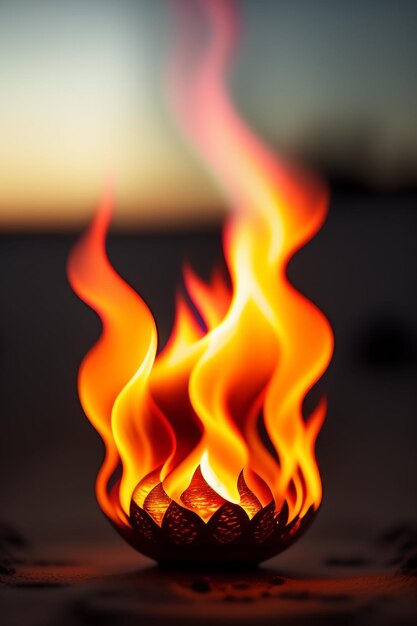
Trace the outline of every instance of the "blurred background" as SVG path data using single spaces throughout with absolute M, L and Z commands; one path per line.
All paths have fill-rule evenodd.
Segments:
M 223 200 L 199 164 L 195 162 L 170 121 L 163 85 L 171 42 L 169 1 L 121 0 L 117 3 L 106 0 L 1 0 L 0 5 L 0 81 L 2 93 L 0 104 L 0 226 L 20 230 L 66 230 L 81 227 L 92 213 L 106 172 L 114 172 L 118 193 L 116 223 L 124 226 L 160 228 L 216 221 L 223 210 Z M 232 77 L 232 92 L 242 113 L 269 143 L 318 167 L 327 176 L 344 184 L 394 190 L 415 186 L 417 179 L 417 126 L 414 119 L 417 96 L 416 39 L 417 6 L 413 0 L 350 3 L 300 0 L 241 0 L 242 35 Z
M 0 0 L 0 273 L 2 300 L 0 311 L 0 385 L 2 434 L 0 438 L 1 517 L 39 541 L 118 538 L 99 512 L 94 496 L 94 481 L 102 454 L 101 442 L 84 416 L 77 400 L 76 377 L 81 359 L 100 334 L 99 320 L 71 292 L 65 276 L 66 255 L 94 212 L 108 170 L 114 173 L 117 201 L 109 247 L 110 258 L 123 277 L 139 291 L 154 312 L 162 345 L 172 326 L 174 290 L 181 282 L 181 264 L 186 258 L 203 277 L 222 259 L 221 226 L 229 207 L 204 170 L 183 143 L 167 112 L 164 84 L 170 40 L 170 4 L 162 0 Z M 416 500 L 417 300 L 416 290 L 417 176 L 417 4 L 414 0 L 345 2 L 326 0 L 241 0 L 242 34 L 230 86 L 241 113 L 270 145 L 319 171 L 331 187 L 330 215 L 319 235 L 294 258 L 288 272 L 293 283 L 326 313 L 335 331 L 336 351 L 332 365 L 319 387 L 329 395 L 329 414 L 317 447 L 324 483 L 324 504 L 317 522 L 301 543 L 351 533 L 364 537 L 390 523 L 417 520 Z

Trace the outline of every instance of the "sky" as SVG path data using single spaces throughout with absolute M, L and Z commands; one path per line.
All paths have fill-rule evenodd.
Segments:
M 0 229 L 75 229 L 86 223 L 98 202 L 107 173 L 111 172 L 115 182 L 117 205 L 115 223 L 143 227 L 176 226 L 217 220 L 225 211 L 224 200 L 209 176 L 185 146 L 169 115 L 164 88 L 165 72 L 168 64 L 171 8 L 168 0 L 0 0 Z M 306 160 L 334 162 L 341 168 L 356 168 L 377 186 L 400 182 L 417 174 L 417 126 L 415 120 L 417 96 L 417 3 L 413 0 L 356 0 L 349 2 L 322 0 L 241 0 L 241 37 L 230 87 L 239 108 L 252 127 L 275 148 Z

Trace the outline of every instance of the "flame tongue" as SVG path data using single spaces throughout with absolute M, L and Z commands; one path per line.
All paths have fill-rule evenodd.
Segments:
M 76 293 L 99 314 L 103 324 L 103 335 L 82 363 L 79 380 L 80 397 L 85 412 L 102 437 L 106 447 L 106 457 L 97 480 L 97 495 L 104 512 L 120 526 L 128 526 L 131 499 L 160 525 L 171 501 L 195 512 L 206 522 L 226 501 L 240 505 L 250 518 L 273 500 L 278 512 L 286 502 L 289 523 L 321 503 L 321 481 L 313 450 L 326 411 L 323 400 L 306 421 L 301 410 L 305 396 L 327 368 L 332 352 L 332 332 L 322 313 L 286 280 L 286 267 L 291 256 L 316 233 L 326 214 L 326 191 L 273 156 L 245 125 L 228 100 L 224 78 L 233 35 L 232 4 L 216 0 L 202 3 L 212 28 L 211 43 L 191 68 L 187 65 L 194 52 L 182 35 L 171 77 L 174 110 L 187 138 L 223 186 L 235 210 L 224 231 L 224 250 L 232 288 L 217 271 L 207 284 L 186 267 L 184 275 L 188 295 L 199 316 L 181 295 L 177 299 L 177 315 L 170 342 L 156 358 L 157 341 L 155 321 L 144 301 L 114 272 L 105 255 L 105 238 L 112 199 L 107 195 L 89 231 L 74 249 L 69 262 L 69 279 Z M 122 470 L 120 481 L 111 489 L 109 482 L 120 463 Z M 188 10 L 181 14 L 180 27 L 190 27 Z M 267 434 L 268 446 L 260 433 L 260 421 Z

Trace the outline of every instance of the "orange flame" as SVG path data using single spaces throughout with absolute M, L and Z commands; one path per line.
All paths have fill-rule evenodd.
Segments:
M 90 228 L 73 249 L 67 270 L 73 290 L 101 317 L 104 332 L 83 361 L 79 375 L 79 394 L 84 411 L 104 441 L 106 454 L 97 478 L 97 496 L 104 513 L 119 526 L 128 526 L 132 499 L 160 523 L 170 500 L 192 509 L 206 521 L 226 501 L 240 504 L 250 517 L 273 499 L 277 512 L 287 503 L 290 521 L 304 516 L 310 508 L 319 508 L 323 490 L 313 448 L 327 410 L 324 399 L 306 420 L 302 412 L 303 399 L 328 367 L 333 348 L 332 330 L 322 313 L 290 284 L 285 274 L 292 255 L 318 231 L 326 215 L 327 194 L 320 184 L 276 158 L 240 119 L 226 93 L 226 68 L 235 36 L 232 3 L 214 0 L 201 3 L 212 29 L 209 47 L 198 54 L 188 33 L 196 26 L 191 3 L 179 3 L 179 46 L 170 78 L 173 108 L 187 138 L 220 182 L 235 209 L 224 230 L 225 258 L 230 275 L 231 289 L 218 272 L 206 284 L 186 266 L 184 276 L 189 297 L 207 327 L 203 331 L 186 299 L 178 295 L 176 319 L 170 340 L 158 357 L 156 324 L 148 307 L 112 268 L 105 253 L 105 239 L 111 212 L 112 194 L 108 191 Z M 264 426 L 270 445 L 260 433 L 260 422 Z M 113 478 L 121 465 L 121 475 L 115 484 Z

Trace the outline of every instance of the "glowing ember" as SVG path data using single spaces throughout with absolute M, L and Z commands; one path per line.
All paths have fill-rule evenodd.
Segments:
M 174 111 L 187 137 L 222 184 L 235 210 L 224 230 L 224 250 L 232 289 L 217 272 L 207 285 L 187 267 L 184 279 L 189 296 L 205 325 L 203 330 L 186 298 L 178 297 L 176 320 L 170 340 L 157 357 L 157 329 L 149 308 L 112 268 L 105 254 L 105 239 L 111 213 L 112 195 L 107 193 L 92 225 L 75 247 L 69 260 L 68 275 L 74 291 L 99 314 L 103 325 L 102 336 L 83 361 L 79 376 L 79 392 L 84 411 L 105 442 L 106 456 L 97 478 L 97 497 L 104 512 L 132 544 L 156 559 L 263 560 L 290 543 L 320 504 L 322 495 L 321 482 L 314 452 L 315 442 L 325 415 L 324 399 L 307 419 L 301 414 L 305 396 L 326 370 L 334 346 L 330 326 L 320 311 L 288 282 L 285 269 L 293 254 L 317 232 L 325 217 L 327 202 L 326 190 L 310 178 L 274 157 L 243 123 L 226 95 L 225 74 L 234 34 L 232 2 L 210 1 L 200 3 L 213 32 L 208 47 L 197 51 L 190 36 L 197 20 L 190 3 L 179 3 L 179 42 L 170 79 Z M 242 555 L 242 543 L 251 549 Z M 121 478 L 111 480 L 121 468 Z M 260 436 L 260 423 L 267 435 Z

